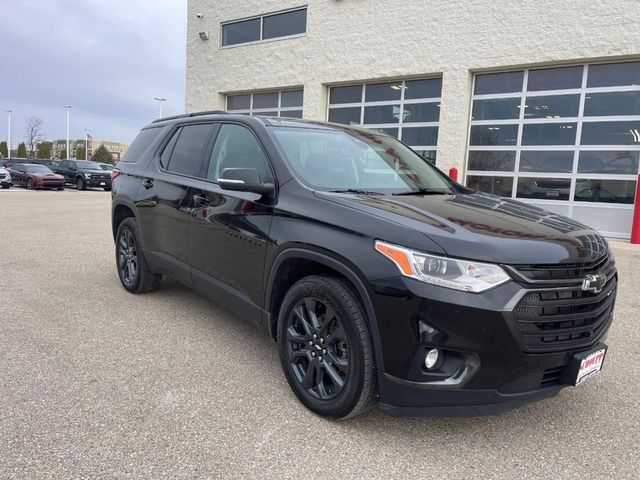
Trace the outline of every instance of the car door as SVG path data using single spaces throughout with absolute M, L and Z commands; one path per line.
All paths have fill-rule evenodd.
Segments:
M 12 177 L 12 183 L 15 185 L 25 185 L 25 180 L 26 170 L 24 166 L 19 165 L 12 167 L 10 172 Z
M 150 164 L 141 181 L 142 185 L 138 190 L 136 201 L 138 219 L 140 223 L 145 251 L 158 262 L 164 264 L 167 270 L 178 280 L 189 285 L 191 281 L 188 253 L 188 226 L 191 209 L 191 185 L 195 179 L 202 176 L 205 151 L 210 147 L 215 129 L 213 123 L 199 123 L 179 126 L 173 132 L 154 160 Z
M 223 169 L 237 167 L 254 168 L 258 171 L 261 181 L 274 182 L 274 177 L 266 154 L 252 130 L 242 125 L 224 122 L 220 126 L 214 145 L 205 161 L 206 169 L 204 179 L 194 182 L 192 190 L 192 212 L 189 227 L 189 249 L 193 284 L 210 297 L 218 300 L 241 315 L 257 322 L 261 322 L 263 298 L 263 277 L 268 241 L 268 235 L 272 219 L 273 209 L 271 202 L 254 193 L 221 190 L 216 181 Z
M 74 183 L 75 181 L 74 176 L 71 171 L 72 167 L 72 162 L 69 160 L 63 160 L 60 165 L 59 172 L 59 174 L 63 175 L 64 179 L 66 183 Z

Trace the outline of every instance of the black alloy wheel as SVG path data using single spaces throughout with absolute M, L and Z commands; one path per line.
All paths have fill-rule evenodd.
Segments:
M 134 217 L 127 217 L 118 226 L 115 238 L 116 238 L 115 252 L 118 275 L 124 288 L 131 293 L 144 293 L 153 291 L 159 287 L 162 278 L 161 274 L 154 273 L 150 270 L 143 253 L 140 229 Z
M 26 184 L 26 188 L 29 190 L 33 190 L 34 186 L 33 185 L 33 180 L 30 178 L 29 177 Z
M 120 277 L 125 285 L 130 286 L 134 285 L 137 279 L 139 267 L 138 258 L 138 253 L 136 241 L 132 232 L 130 229 L 126 228 L 120 232 L 117 245 L 118 266 Z
M 83 178 L 79 177 L 76 180 L 76 184 L 77 190 L 85 190 L 86 188 L 85 183 Z
M 344 329 L 335 312 L 320 299 L 307 297 L 299 301 L 291 312 L 287 332 L 287 348 L 290 365 L 298 381 L 309 394 L 321 400 L 333 399 L 343 391 L 349 374 L 349 351 L 348 340 Z
M 313 412 L 321 416 L 338 419 L 353 417 L 366 411 L 373 405 L 375 396 L 375 371 L 372 346 L 363 305 L 351 284 L 343 278 L 324 275 L 305 277 L 292 286 L 285 295 L 278 314 L 278 339 L 281 364 L 289 385 L 301 403 Z

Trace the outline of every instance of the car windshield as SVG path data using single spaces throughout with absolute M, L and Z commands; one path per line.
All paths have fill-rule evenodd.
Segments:
M 414 152 L 397 140 L 389 136 L 363 130 L 347 129 L 334 129 L 328 130 L 288 127 L 274 127 L 273 134 L 284 151 L 286 159 L 300 179 L 314 188 L 332 191 L 351 191 L 355 193 L 398 193 L 423 191 L 440 192 L 452 192 L 451 184 L 431 165 Z
M 105 164 L 101 164 L 99 165 L 101 169 L 109 171 L 113 170 L 114 167 L 111 165 Z
M 99 170 L 101 169 L 99 164 L 95 162 L 89 161 L 76 161 L 78 169 L 79 168 L 90 169 Z
M 28 173 L 53 173 L 47 166 L 36 164 L 32 165 L 28 165 L 24 167 Z

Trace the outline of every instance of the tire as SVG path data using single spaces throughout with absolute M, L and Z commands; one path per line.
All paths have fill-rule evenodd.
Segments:
M 30 178 L 28 178 L 26 184 L 26 188 L 29 190 L 33 190 L 34 188 L 33 184 L 33 180 Z
M 134 218 L 130 217 L 123 220 L 118 227 L 116 235 L 116 245 L 115 252 L 117 269 L 119 278 L 124 288 L 131 293 L 137 294 L 150 292 L 158 288 L 162 279 L 162 275 L 151 272 L 148 267 L 141 248 L 141 236 L 139 227 Z
M 57 188 L 58 191 L 62 191 L 65 190 L 65 186 L 64 185 Z
M 104 187 L 104 191 L 111 191 L 111 187 Z
M 8 184 L 2 184 L 2 188 L 5 189 L 9 189 L 10 187 L 10 185 Z
M 76 186 L 77 190 L 86 190 L 86 185 L 84 179 L 81 177 L 77 177 L 76 180 Z
M 281 307 L 278 322 L 278 340 L 281 364 L 288 382 L 294 393 L 304 406 L 320 416 L 337 419 L 351 418 L 363 413 L 373 406 L 376 391 L 375 384 L 375 372 L 372 348 L 363 306 L 349 284 L 342 279 L 330 276 L 309 276 L 296 283 L 286 294 Z

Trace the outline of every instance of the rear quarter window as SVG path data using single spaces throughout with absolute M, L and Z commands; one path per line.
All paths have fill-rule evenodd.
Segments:
M 161 127 L 143 129 L 134 140 L 121 160 L 123 162 L 136 162 L 140 159 L 142 155 L 150 145 L 158 136 L 163 128 Z

